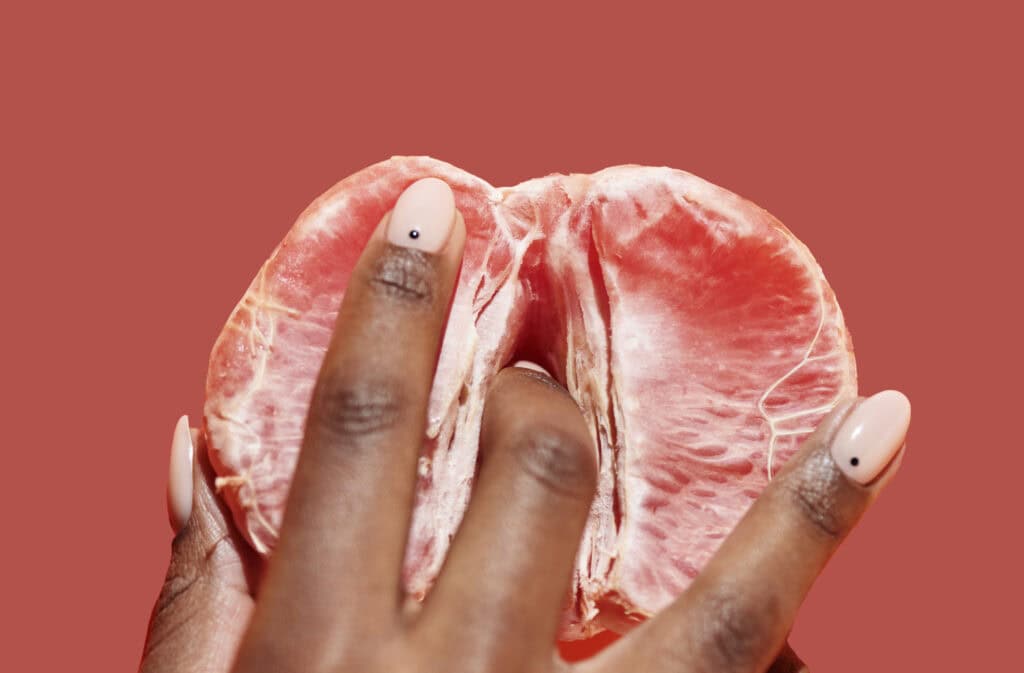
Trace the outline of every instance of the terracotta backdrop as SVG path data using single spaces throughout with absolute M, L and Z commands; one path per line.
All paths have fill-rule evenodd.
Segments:
M 447 160 L 501 185 L 554 171 L 590 171 L 623 161 L 682 167 L 746 196 L 778 216 L 813 250 L 838 294 L 854 336 L 863 393 L 896 386 L 910 394 L 915 416 L 903 472 L 839 553 L 812 592 L 793 635 L 796 647 L 818 672 L 1012 670 L 1019 649 L 1021 469 L 1020 424 L 1020 213 L 1021 92 L 1018 20 L 977 4 L 961 12 L 950 8 L 782 3 L 715 10 L 619 3 L 611 12 L 569 3 L 452 8 L 440 4 L 338 3 L 328 13 L 254 9 L 249 4 L 101 3 L 0 10 L 0 165 L 2 169 L 3 417 L 2 669 L 11 671 L 134 670 L 170 546 L 164 499 L 168 445 L 176 415 L 201 411 L 207 354 L 225 318 L 268 253 L 311 199 L 349 173 L 393 154 L 425 153 Z

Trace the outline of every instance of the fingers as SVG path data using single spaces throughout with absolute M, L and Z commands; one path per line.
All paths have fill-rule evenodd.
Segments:
M 701 574 L 675 604 L 620 643 L 623 651 L 609 657 L 643 657 L 647 671 L 699 671 L 744 672 L 765 670 L 782 646 L 802 600 L 829 558 L 897 468 L 910 418 L 910 404 L 900 392 L 886 391 L 864 401 L 843 404 L 824 420 L 798 453 L 767 487 Z M 646 656 L 654 648 L 662 657 Z
M 450 188 L 440 180 L 430 178 L 413 183 L 398 199 L 392 213 L 383 218 L 352 272 L 311 401 L 300 457 L 293 480 L 279 540 L 262 591 L 253 630 L 301 649 L 306 642 L 321 642 L 326 632 L 356 638 L 396 617 L 400 596 L 399 578 L 412 506 L 417 460 L 424 438 L 428 399 L 448 309 L 461 261 L 465 230 Z M 301 631 L 296 620 L 280 623 L 281 617 L 299 610 L 325 633 Z
M 474 670 L 489 670 L 499 661 L 503 670 L 526 670 L 532 664 L 549 663 L 561 615 L 569 595 L 573 564 L 596 485 L 596 455 L 582 416 L 573 400 L 544 371 L 517 367 L 501 371 L 487 397 L 481 429 L 481 469 L 471 502 L 437 583 L 426 604 L 417 628 L 420 637 L 461 649 L 456 657 Z M 544 662 L 528 661 L 540 654 Z
M 234 529 L 224 508 L 214 494 L 212 469 L 206 459 L 205 447 L 199 432 L 189 428 L 187 417 L 182 417 L 176 427 L 172 444 L 168 496 L 170 518 L 177 526 L 168 572 L 151 617 L 140 668 L 145 673 L 191 671 L 226 673 L 229 669 L 253 608 L 252 587 L 257 563 L 252 552 Z

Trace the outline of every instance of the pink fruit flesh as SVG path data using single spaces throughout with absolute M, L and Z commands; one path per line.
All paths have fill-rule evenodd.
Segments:
M 663 608 L 689 584 L 769 480 L 821 418 L 843 398 L 857 394 L 853 350 L 836 298 L 808 249 L 771 215 L 737 196 L 683 171 L 624 165 L 589 175 L 551 176 L 500 189 L 450 165 L 429 158 L 413 157 L 384 161 L 351 176 L 317 199 L 303 214 L 259 272 L 214 345 L 208 374 L 205 425 L 219 486 L 245 536 L 259 552 L 269 555 L 276 539 L 313 386 L 350 272 L 373 228 L 409 183 L 429 175 L 451 184 L 468 229 L 465 256 L 433 387 L 403 581 L 410 593 L 421 598 L 431 586 L 469 500 L 482 410 L 489 383 L 501 368 L 518 359 L 531 359 L 550 369 L 581 406 L 594 437 L 600 468 L 599 488 L 577 558 L 574 587 L 563 625 L 563 638 L 582 638 L 608 627 L 619 631 Z

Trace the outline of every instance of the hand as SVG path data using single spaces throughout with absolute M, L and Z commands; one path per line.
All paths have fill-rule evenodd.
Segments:
M 314 393 L 278 545 L 256 592 L 253 554 L 235 532 L 211 488 L 212 472 L 199 442 L 189 497 L 183 496 L 189 480 L 172 478 L 172 517 L 184 526 L 175 538 L 169 575 L 152 616 L 142 671 L 276 672 L 549 671 L 571 667 L 554 656 L 554 642 L 575 556 L 596 484 L 595 452 L 579 409 L 551 377 L 532 368 L 511 367 L 498 374 L 486 401 L 480 441 L 481 467 L 471 503 L 435 585 L 422 606 L 403 596 L 400 575 L 413 502 L 415 470 L 438 349 L 461 258 L 466 229 L 445 184 L 426 179 L 406 191 L 372 237 L 352 275 Z M 800 602 L 832 553 L 897 469 L 910 409 L 902 395 L 890 391 L 865 401 L 847 401 L 828 416 L 766 489 L 688 590 L 670 607 L 579 667 L 581 673 L 716 671 L 754 673 L 804 670 L 804 666 L 785 642 Z M 175 454 L 188 456 L 189 434 L 183 422 Z

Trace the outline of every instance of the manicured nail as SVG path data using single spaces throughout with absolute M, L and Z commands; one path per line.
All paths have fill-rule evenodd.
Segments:
M 194 445 L 192 441 L 188 415 L 179 418 L 174 430 L 171 448 L 167 497 L 169 518 L 174 532 L 179 532 L 186 524 L 191 515 L 193 491 L 193 479 Z
M 864 400 L 852 411 L 836 433 L 831 449 L 833 458 L 841 470 L 851 479 L 861 484 L 867 484 L 875 480 L 886 467 L 904 444 L 911 417 L 911 408 L 909 400 L 903 393 L 893 390 L 886 390 Z
M 521 360 L 513 364 L 514 367 L 528 369 L 539 372 L 550 377 L 550 373 L 538 364 L 525 360 Z
M 418 249 L 430 253 L 436 253 L 442 249 L 450 237 L 455 221 L 455 204 L 453 192 L 445 182 L 436 178 L 424 178 L 410 185 L 398 198 L 389 221 L 387 235 L 388 241 L 394 245 Z

